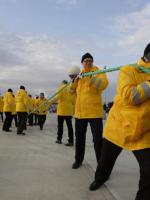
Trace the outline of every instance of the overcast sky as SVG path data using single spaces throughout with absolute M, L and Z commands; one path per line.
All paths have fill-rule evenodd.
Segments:
M 94 56 L 95 65 L 100 66 L 106 65 L 108 67 L 121 65 L 129 63 L 135 63 L 142 54 L 146 44 L 150 42 L 150 2 L 147 0 L 0 0 L 0 91 L 2 92 L 8 88 L 17 89 L 20 84 L 25 85 L 28 91 L 33 94 L 46 91 L 49 96 L 63 79 L 68 79 L 67 72 L 68 68 L 73 65 L 77 65 L 81 66 L 80 61 L 81 57 L 84 53 L 89 52 Z M 106 95 L 110 100 L 114 94 L 117 77 L 117 73 L 108 74 L 110 85 Z

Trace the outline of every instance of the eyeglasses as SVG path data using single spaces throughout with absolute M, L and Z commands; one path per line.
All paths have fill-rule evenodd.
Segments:
M 83 62 L 88 63 L 86 62 L 91 62 L 92 64 L 93 60 L 91 59 L 85 59 L 87 60 L 83 60 Z

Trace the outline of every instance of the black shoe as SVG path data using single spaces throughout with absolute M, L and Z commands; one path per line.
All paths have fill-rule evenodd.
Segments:
M 56 143 L 61 144 L 62 144 L 61 140 L 56 140 Z
M 72 166 L 72 169 L 77 169 L 82 165 L 76 162 L 74 162 Z
M 92 183 L 89 188 L 90 191 L 94 191 L 98 189 L 100 189 L 98 188 L 102 185 L 101 184 L 95 181 L 93 182 Z
M 69 142 L 64 145 L 66 146 L 73 146 L 74 144 L 70 142 Z

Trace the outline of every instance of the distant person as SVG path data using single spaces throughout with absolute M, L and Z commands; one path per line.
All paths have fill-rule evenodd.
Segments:
M 27 117 L 28 105 L 28 95 L 26 91 L 25 92 L 25 88 L 24 86 L 20 86 L 20 88 L 17 92 L 15 97 L 16 103 L 16 109 L 18 118 L 18 122 L 17 133 L 19 135 L 25 135 L 25 133 L 23 132 L 26 128 Z
M 15 125 L 16 128 L 18 125 L 17 114 L 16 109 L 15 96 L 16 95 L 12 94 L 14 100 L 14 104 L 12 106 L 12 114 L 11 112 L 12 116 L 11 124 L 12 124 L 13 119 L 14 119 Z M 9 126 L 11 127 L 12 125 Z
M 76 138 L 75 155 L 75 161 L 72 166 L 73 169 L 77 169 L 81 166 L 84 159 L 85 149 L 86 135 L 88 123 L 90 124 L 91 129 L 93 137 L 94 146 L 97 162 L 100 159 L 102 143 L 103 139 L 102 138 L 103 124 L 102 119 L 103 115 L 102 94 L 102 93 L 106 88 L 108 84 L 108 81 L 105 73 L 93 76 L 89 77 L 85 77 L 80 79 L 77 76 L 76 78 L 72 80 L 71 90 L 75 92 L 77 97 L 76 96 L 75 115 L 75 134 Z M 83 68 L 81 69 L 81 73 L 97 71 L 99 68 L 95 66 L 94 67 L 93 61 L 94 62 L 93 56 L 89 53 L 87 53 L 82 56 L 81 61 Z
M 139 67 L 141 66 L 145 68 L 145 70 L 150 70 L 150 44 L 148 44 L 144 51 L 143 57 L 139 60 L 137 64 L 137 68 L 129 66 L 126 66 L 121 69 L 118 80 L 117 93 L 114 102 L 113 106 L 110 111 L 105 125 L 104 132 L 104 138 L 101 158 L 100 158 L 95 174 L 95 178 L 94 182 L 90 185 L 90 190 L 95 190 L 102 186 L 109 178 L 116 160 L 119 155 L 123 149 L 131 150 L 136 158 L 140 168 L 140 173 L 139 188 L 135 200 L 150 200 L 150 73 L 143 73 Z
M 37 102 L 39 98 L 39 96 L 35 96 L 37 97 L 34 99 L 34 104 L 33 117 L 33 125 L 38 125 L 38 115 L 36 109 Z
M 43 130 L 43 126 L 44 126 L 46 120 L 47 110 L 47 99 L 45 97 L 44 93 L 40 93 L 40 95 L 36 103 L 37 108 L 38 112 L 37 110 L 38 115 L 37 113 L 38 117 L 38 124 L 40 128 L 40 130 Z
M 4 102 L 4 105 L 3 110 L 5 114 L 5 118 L 3 126 L 3 131 L 9 132 L 13 131 L 10 129 L 12 118 L 12 108 L 14 103 L 13 92 L 13 91 L 10 87 L 8 90 L 4 95 L 4 100 L 3 98 Z
M 34 104 L 34 98 L 33 100 L 32 95 L 29 94 L 28 97 L 29 98 L 28 101 L 28 114 L 29 112 L 28 117 L 28 122 L 29 126 L 33 126 L 33 118 Z
M 74 113 L 75 96 L 71 94 L 70 95 L 69 88 L 69 84 L 65 89 L 56 96 L 57 102 L 58 103 L 57 108 L 57 119 L 58 123 L 57 138 L 56 143 L 60 144 L 62 143 L 63 133 L 63 125 L 65 120 L 67 126 L 68 132 L 68 143 L 67 141 L 66 146 L 73 146 L 74 142 L 73 129 L 72 122 L 72 118 L 74 114 Z M 59 90 L 64 87 L 68 84 L 68 81 L 65 80 L 64 79 L 58 89 Z

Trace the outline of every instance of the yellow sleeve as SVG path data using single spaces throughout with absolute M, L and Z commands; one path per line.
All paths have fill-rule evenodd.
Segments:
M 149 81 L 145 81 L 140 84 L 136 84 L 136 82 L 135 77 L 133 73 L 129 68 L 128 70 L 122 69 L 120 72 L 119 76 L 118 85 L 118 89 L 117 89 L 119 93 L 123 99 L 125 101 L 129 104 L 136 105 L 138 105 L 142 103 L 148 99 L 150 99 L 150 83 Z

